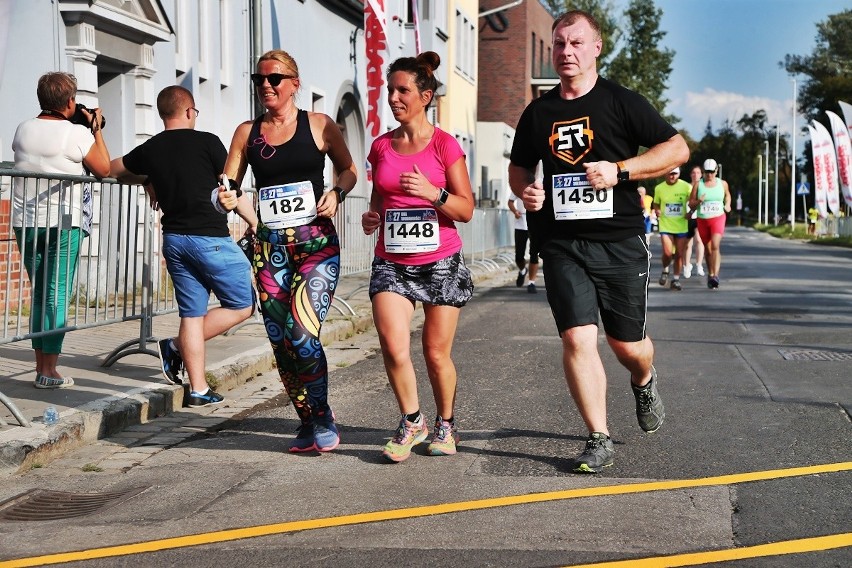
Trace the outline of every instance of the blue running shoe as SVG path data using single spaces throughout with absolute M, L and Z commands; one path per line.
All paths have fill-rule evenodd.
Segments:
M 184 385 L 181 375 L 184 367 L 183 361 L 179 353 L 172 347 L 170 338 L 166 338 L 158 341 L 158 347 L 163 375 L 170 384 L 177 385 Z
M 207 393 L 203 394 L 193 391 L 189 394 L 188 406 L 192 408 L 196 408 L 219 404 L 224 401 L 224 397 L 215 392 L 210 388 Z
M 301 452 L 306 452 L 315 450 L 314 426 L 311 422 L 306 424 L 301 424 L 298 429 L 296 438 L 290 443 L 289 451 L 294 453 Z
M 320 452 L 328 452 L 333 450 L 338 447 L 340 441 L 338 428 L 335 423 L 334 414 L 331 409 L 327 409 L 321 414 L 318 413 L 313 415 L 313 433 L 315 449 Z

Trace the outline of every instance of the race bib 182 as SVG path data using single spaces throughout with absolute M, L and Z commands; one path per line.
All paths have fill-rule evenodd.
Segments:
M 261 219 L 265 225 L 272 229 L 280 229 L 307 224 L 317 217 L 317 206 L 311 181 L 303 181 L 283 185 L 262 187 L 258 191 L 258 206 Z

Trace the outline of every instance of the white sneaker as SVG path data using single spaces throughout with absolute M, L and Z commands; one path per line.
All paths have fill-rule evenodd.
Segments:
M 696 271 L 698 276 L 705 276 L 705 271 L 703 265 L 699 264 Z
M 684 273 L 683 275 L 685 279 L 687 279 L 691 278 L 693 266 L 690 262 L 690 264 L 686 264 L 684 267 Z

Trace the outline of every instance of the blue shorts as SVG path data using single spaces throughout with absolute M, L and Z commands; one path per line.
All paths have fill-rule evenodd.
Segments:
M 211 292 L 216 296 L 223 308 L 238 310 L 254 306 L 254 291 L 252 285 L 252 275 L 248 259 L 231 237 L 213 237 L 173 234 L 163 234 L 163 253 L 168 271 L 173 281 L 180 317 L 202 317 L 206 315 Z

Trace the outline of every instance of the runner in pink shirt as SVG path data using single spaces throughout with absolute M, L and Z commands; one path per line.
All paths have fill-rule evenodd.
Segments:
M 402 415 L 398 428 L 383 450 L 383 456 L 394 463 L 408 459 L 413 447 L 427 438 L 430 432 L 420 411 L 414 368 L 410 353 L 411 322 L 416 302 L 421 301 L 424 310 L 423 349 L 436 406 L 435 431 L 426 452 L 431 455 L 455 455 L 458 438 L 454 413 L 457 377 L 451 351 L 461 307 L 472 297 L 473 289 L 472 278 L 461 253 L 462 244 L 454 222 L 468 222 L 473 215 L 474 202 L 464 154 L 455 138 L 429 123 L 426 112 L 439 85 L 433 71 L 440 65 L 440 57 L 432 51 L 416 56 L 397 59 L 388 69 L 388 102 L 399 127 L 375 139 L 368 157 L 373 170 L 373 188 L 369 210 L 362 215 L 362 228 L 367 235 L 380 230 L 374 258 L 369 292 L 387 374 Z

